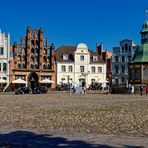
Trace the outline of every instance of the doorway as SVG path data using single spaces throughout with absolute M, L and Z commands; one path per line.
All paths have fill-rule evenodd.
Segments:
M 31 75 L 28 76 L 28 82 L 30 83 L 28 83 L 31 89 L 33 89 L 39 85 L 39 78 L 37 74 L 38 73 L 33 72 L 29 74 Z
M 82 78 L 80 79 L 79 80 L 79 86 L 84 87 L 86 85 L 85 80 L 86 79 Z

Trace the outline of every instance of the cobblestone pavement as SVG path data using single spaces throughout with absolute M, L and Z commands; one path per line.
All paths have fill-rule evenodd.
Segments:
M 128 148 L 135 147 L 148 147 L 148 96 L 130 95 L 93 94 L 79 95 L 71 95 L 67 93 L 63 93 L 61 94 L 54 94 L 32 95 L 16 95 L 10 94 L 4 95 L 0 95 L 0 129 L 1 133 L 0 138 L 0 145 L 10 143 L 17 144 L 23 143 L 25 140 L 31 146 L 37 147 L 41 147 L 40 143 L 47 143 L 42 147 L 106 147 L 124 147 Z M 38 131 L 40 133 L 33 132 L 32 131 Z M 36 144 L 35 146 L 30 144 L 32 143 Z M 28 147 L 29 145 L 24 145 L 24 147 Z M 15 132 L 10 130 L 14 129 Z M 48 135 L 43 135 L 46 133 Z M 5 141 L 7 143 L 2 143 Z M 8 139 L 8 141 L 4 140 Z M 30 142 L 28 141 L 30 138 Z

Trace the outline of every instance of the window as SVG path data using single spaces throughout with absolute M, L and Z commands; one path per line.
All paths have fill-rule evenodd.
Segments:
M 93 56 L 93 61 L 98 61 L 98 57 L 97 56 Z
M 63 60 L 68 60 L 68 55 L 66 54 L 63 55 Z
M 125 51 L 129 50 L 128 49 L 128 44 L 125 44 Z
M 129 46 L 129 51 L 131 51 L 131 46 Z
M 51 65 L 49 64 L 48 63 L 47 69 L 51 69 Z
M 24 79 L 27 77 L 18 75 L 16 76 L 15 77 L 16 81 L 18 79 L 26 80 Z
M 63 65 L 61 67 L 62 72 L 66 72 L 66 67 L 67 66 Z
M 4 80 L 7 80 L 7 77 L 3 77 Z
M 125 62 L 125 58 L 126 57 L 122 56 L 122 62 Z
M 22 64 L 22 68 L 24 69 L 25 68 L 25 64 Z
M 121 66 L 122 72 L 123 73 L 125 73 L 125 66 Z
M 119 61 L 119 57 L 117 56 L 115 56 L 115 62 L 118 62 Z
M 7 64 L 5 63 L 3 63 L 3 71 L 7 71 Z
M 61 81 L 65 81 L 65 78 L 61 78 Z
M 126 82 L 125 81 L 125 78 L 123 76 L 121 79 L 122 83 Z
M 32 47 L 31 51 L 34 55 L 35 52 L 34 47 L 33 49 Z
M 98 73 L 102 73 L 102 67 L 98 67 Z
M 1 62 L 0 64 L 0 72 L 1 70 Z
M 128 56 L 128 62 L 131 62 L 131 56 Z
M 34 69 L 34 65 L 32 63 L 30 66 L 31 69 Z
M 34 62 L 34 58 L 35 57 L 31 56 L 31 62 Z
M 44 69 L 46 69 L 46 65 L 44 63 L 43 68 Z
M 44 55 L 43 60 L 45 62 L 47 62 L 47 59 Z
M 20 69 L 21 68 L 21 64 L 18 64 L 18 68 Z
M 73 71 L 72 66 L 69 66 L 68 68 L 70 73 L 71 72 Z
M 21 53 L 21 48 L 19 46 L 18 51 L 18 53 Z
M 2 46 L 0 49 L 0 55 L 3 55 L 4 53 L 4 48 Z
M 92 67 L 91 68 L 92 73 L 95 73 L 95 67 L 94 66 Z
M 80 66 L 80 72 L 84 72 L 84 66 Z
M 35 65 L 35 69 L 38 69 L 38 65 L 36 63 Z
M 119 67 L 117 66 L 115 66 L 115 72 L 118 73 Z
M 81 62 L 82 61 L 84 61 L 84 56 L 82 54 L 80 57 Z
M 122 53 L 124 50 L 124 46 L 122 46 Z

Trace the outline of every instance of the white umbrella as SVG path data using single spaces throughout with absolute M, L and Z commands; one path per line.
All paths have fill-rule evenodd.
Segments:
M 19 78 L 20 79 L 14 80 L 13 79 L 12 83 L 23 84 L 27 83 L 26 82 L 26 81 Z
M 43 79 L 45 80 L 41 80 L 40 83 L 54 83 L 52 80 L 48 79 Z
M 104 80 L 99 80 L 99 83 L 108 83 L 110 81 Z
M 0 83 L 7 83 L 7 81 L 3 79 L 0 79 Z

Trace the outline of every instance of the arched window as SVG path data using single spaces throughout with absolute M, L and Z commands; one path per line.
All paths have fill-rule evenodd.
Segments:
M 49 65 L 48 63 L 47 69 L 51 69 L 50 63 Z
M 129 46 L 129 51 L 131 51 L 131 46 Z
M 34 36 L 34 31 L 32 31 L 32 36 Z
M 19 46 L 18 51 L 18 53 L 21 53 L 21 48 Z
M 34 47 L 33 49 L 32 47 L 31 51 L 34 55 L 35 52 Z
M 44 46 L 46 46 L 46 40 L 44 40 Z
M 22 64 L 22 68 L 25 69 L 25 64 Z
M 21 55 L 18 55 L 18 61 L 22 60 L 21 59 Z
M 38 48 L 35 48 L 35 52 L 38 53 Z
M 47 54 L 47 51 L 45 47 L 44 50 L 44 54 Z
M 31 40 L 32 47 L 33 46 L 34 46 L 35 43 L 34 40 Z
M 35 62 L 39 61 L 38 60 L 38 56 L 35 56 L 34 59 Z
M 48 56 L 50 53 L 50 49 L 48 47 L 47 52 Z
M 31 56 L 31 62 L 34 62 L 34 58 L 35 57 Z
M 47 62 L 47 59 L 44 55 L 43 60 L 45 62 Z
M 125 51 L 129 50 L 128 49 L 128 44 L 125 44 Z
M 38 65 L 36 63 L 35 65 L 35 69 L 38 69 Z
M 34 65 L 32 63 L 30 66 L 31 69 L 34 69 Z
M 36 45 L 38 45 L 38 40 L 36 40 Z
M 18 64 L 18 68 L 20 69 L 21 68 L 21 64 Z
M 25 55 L 22 56 L 22 61 L 25 61 Z
M 122 46 L 122 53 L 124 50 L 124 46 Z
M 43 68 L 44 69 L 46 69 L 46 65 L 44 63 Z

